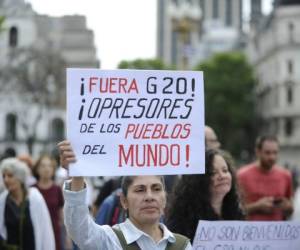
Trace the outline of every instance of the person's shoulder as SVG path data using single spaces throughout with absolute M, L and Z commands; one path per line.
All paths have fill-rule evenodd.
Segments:
M 187 237 L 181 234 L 175 233 L 173 233 L 174 236 L 176 240 L 174 244 L 174 249 L 186 249 L 186 248 L 190 242 L 190 239 Z
M 256 163 L 254 162 L 249 164 L 248 164 L 240 167 L 237 171 L 237 175 L 238 177 L 242 177 L 249 174 L 249 172 L 252 172 L 256 167 Z
M 62 187 L 54 183 L 51 187 L 53 190 L 62 192 Z
M 37 187 L 31 186 L 30 188 L 29 186 L 28 192 L 29 198 L 32 199 L 36 199 L 43 198 L 42 195 Z
M 114 203 L 117 199 L 118 201 L 120 194 L 121 190 L 119 187 L 118 189 L 114 191 L 108 196 L 104 199 L 103 204 L 109 204 Z
M 5 189 L 5 190 L 0 193 L 0 199 L 1 201 L 5 199 L 6 199 L 6 198 L 8 194 L 8 190 Z
M 281 166 L 277 165 L 276 166 L 275 164 L 274 169 L 277 173 L 289 178 L 291 177 L 291 172 L 287 169 Z

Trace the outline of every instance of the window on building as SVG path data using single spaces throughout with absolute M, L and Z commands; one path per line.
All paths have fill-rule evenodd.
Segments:
M 52 140 L 57 142 L 63 140 L 65 138 L 64 131 L 64 122 L 63 120 L 59 118 L 55 118 L 52 122 L 51 127 L 52 127 L 51 132 L 52 130 Z
M 277 84 L 276 87 L 275 85 L 273 89 L 274 93 L 273 100 L 273 105 L 274 107 L 278 107 L 280 106 L 279 99 L 279 88 Z
M 215 19 L 219 18 L 219 0 L 213 0 L 213 7 L 212 5 L 213 9 L 213 13 L 211 14 L 213 14 L 213 18 Z
M 225 21 L 227 26 L 231 26 L 232 24 L 232 0 L 226 0 L 226 4 L 225 9 L 226 7 L 225 17 Z
M 242 30 L 243 22 L 243 0 L 239 0 L 239 29 Z
M 260 50 L 260 46 L 259 39 L 257 36 L 255 36 L 253 42 L 254 40 L 254 46 L 255 50 L 259 51 Z
M 13 48 L 17 46 L 18 40 L 18 31 L 16 27 L 12 27 L 9 32 L 9 46 Z
M 199 6 L 200 6 L 203 17 L 201 17 L 205 19 L 205 0 L 199 0 Z
M 292 60 L 288 60 L 287 63 L 287 70 L 289 74 L 292 74 L 293 72 L 293 61 Z
M 290 84 L 288 86 L 287 84 L 286 91 L 286 99 L 288 104 L 292 104 L 293 102 L 294 97 L 293 94 L 293 86 L 294 85 Z
M 173 65 L 177 65 L 178 49 L 177 43 L 178 41 L 178 35 L 177 31 L 173 30 L 172 32 L 171 43 L 171 62 Z
M 279 119 L 278 118 L 274 118 L 273 123 L 273 132 L 272 130 L 273 133 L 271 134 L 277 135 L 279 131 Z
M 292 42 L 294 41 L 294 25 L 291 21 L 289 24 L 288 22 L 288 27 L 289 37 L 289 41 Z
M 17 116 L 14 114 L 8 114 L 6 117 L 6 124 L 5 129 L 6 133 L 6 139 L 10 141 L 15 141 L 17 138 Z
M 293 126 L 293 122 L 292 118 L 286 118 L 285 123 L 285 128 L 284 126 L 285 131 L 285 135 L 289 137 L 290 136 L 292 136 L 294 128 Z

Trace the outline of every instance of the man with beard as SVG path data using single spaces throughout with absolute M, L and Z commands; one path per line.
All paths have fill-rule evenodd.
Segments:
M 264 221 L 286 220 L 290 216 L 293 211 L 293 207 L 291 199 L 293 194 L 292 185 L 292 180 L 290 172 L 276 164 L 279 151 L 279 144 L 277 138 L 273 136 L 262 136 L 256 140 L 256 151 L 257 161 L 241 168 L 239 170 L 237 174 L 239 185 L 241 189 L 242 198 L 247 215 L 247 220 Z

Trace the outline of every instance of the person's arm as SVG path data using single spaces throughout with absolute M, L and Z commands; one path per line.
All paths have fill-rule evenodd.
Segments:
M 244 207 L 246 211 L 247 214 L 260 213 L 269 214 L 267 213 L 272 213 L 274 209 L 274 198 L 272 197 L 264 197 L 254 202 L 248 203 L 244 203 Z
M 293 212 L 293 201 L 291 199 L 284 197 L 281 200 L 281 201 L 278 206 L 283 212 L 286 218 L 288 218 Z
M 64 220 L 67 232 L 75 243 L 79 246 L 80 249 L 97 249 L 101 250 L 118 249 L 116 246 L 119 242 L 111 229 L 107 226 L 102 227 L 96 224 L 89 214 L 89 210 L 87 205 L 85 202 L 87 189 L 86 189 L 83 177 L 73 177 L 70 181 L 66 181 L 63 190 L 65 200 L 64 209 Z M 69 141 L 63 141 L 58 144 L 60 155 L 61 165 L 66 169 L 68 169 L 70 163 L 77 161 L 75 155 Z
M 287 219 L 291 216 L 294 211 L 294 206 L 293 197 L 294 193 L 293 190 L 292 177 L 290 172 L 288 172 L 287 179 L 287 189 L 284 197 L 281 197 L 280 200 L 279 207 L 282 211 L 285 218 L 286 219 Z

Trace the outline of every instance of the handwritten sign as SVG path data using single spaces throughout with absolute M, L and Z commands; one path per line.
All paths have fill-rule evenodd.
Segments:
M 70 167 L 70 176 L 107 176 L 130 175 L 142 175 L 195 174 L 204 172 L 204 113 L 203 80 L 202 72 L 184 71 L 155 71 L 133 70 L 67 69 L 67 137 L 71 143 L 76 155 L 77 162 Z
M 238 221 L 199 221 L 198 227 L 196 233 L 193 244 L 193 249 L 196 250 L 286 250 L 284 249 L 293 250 L 300 250 L 300 223 L 288 221 L 280 222 L 260 222 Z

